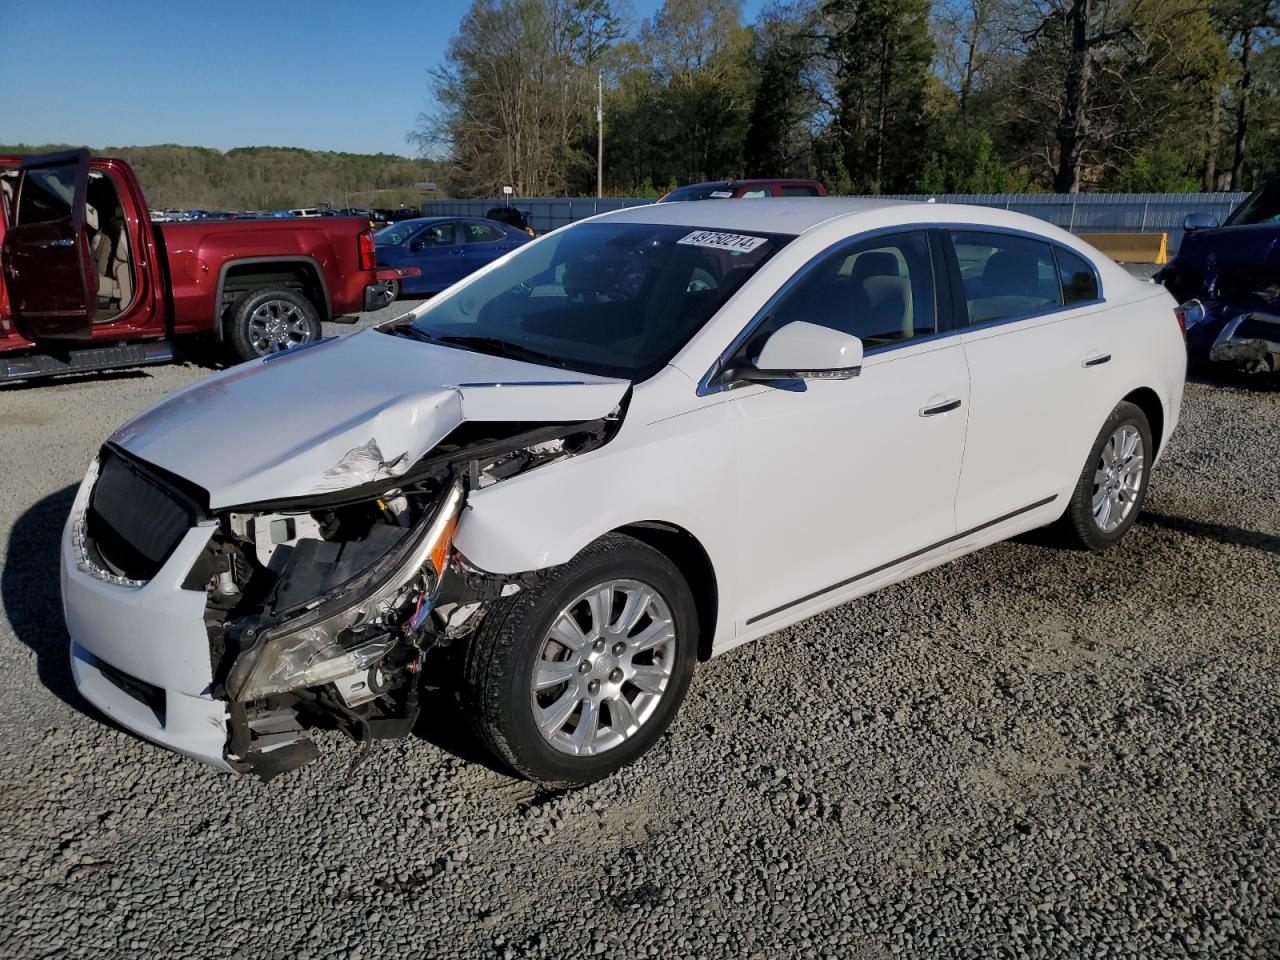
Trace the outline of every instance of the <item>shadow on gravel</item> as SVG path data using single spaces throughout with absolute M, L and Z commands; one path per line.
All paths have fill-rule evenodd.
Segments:
M 412 734 L 469 763 L 478 764 L 505 777 L 513 776 L 512 772 L 500 764 L 476 738 L 465 721 L 461 701 L 461 679 L 462 671 L 459 653 L 463 644 L 459 641 L 446 650 L 431 654 L 424 665 L 424 683 L 428 684 L 421 694 L 419 714 Z
M 1188 367 L 1187 380 L 1208 386 L 1235 387 L 1262 393 L 1280 392 L 1280 373 L 1262 374 L 1249 374 L 1227 367 L 1197 361 Z
M 61 606 L 59 564 L 61 533 L 75 496 L 76 485 L 71 485 L 40 500 L 21 515 L 12 528 L 7 548 L 6 561 L 0 575 L 0 598 L 15 635 L 36 653 L 38 677 L 41 683 L 61 700 L 80 712 L 101 721 L 101 717 L 77 692 L 71 678 L 68 656 L 68 639 Z
M 1177 531 L 1196 537 L 1215 541 L 1222 544 L 1252 548 L 1271 554 L 1280 555 L 1280 536 L 1219 524 L 1200 521 L 1148 511 L 1144 511 L 1137 520 L 1139 524 Z

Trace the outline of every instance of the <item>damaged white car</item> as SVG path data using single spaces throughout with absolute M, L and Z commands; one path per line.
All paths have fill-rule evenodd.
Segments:
M 548 784 L 581 784 L 617 769 L 650 748 L 678 711 L 697 661 L 990 543 L 1055 521 L 1087 548 L 1112 546 L 1139 514 L 1154 461 L 1177 423 L 1186 357 L 1172 298 L 1161 288 L 1136 281 L 1078 238 L 1023 216 L 971 207 L 813 198 L 744 204 L 688 203 L 635 208 L 560 229 L 497 261 L 396 322 L 293 350 L 208 377 L 130 421 L 106 442 L 79 489 L 63 538 L 63 593 L 75 682 L 83 695 L 121 724 L 150 740 L 222 768 L 269 777 L 316 757 L 313 729 L 338 727 L 360 742 L 409 734 L 442 647 L 453 646 L 464 693 L 460 707 L 491 750 L 517 773 Z

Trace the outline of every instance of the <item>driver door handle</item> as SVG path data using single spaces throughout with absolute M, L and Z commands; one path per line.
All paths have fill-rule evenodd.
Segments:
M 1081 365 L 1086 368 L 1099 366 L 1108 362 L 1112 359 L 1110 354 L 1102 354 L 1089 357 L 1083 360 Z
M 933 405 L 924 407 L 919 410 L 919 416 L 925 417 L 948 413 L 961 407 L 962 403 L 961 399 L 952 399 Z

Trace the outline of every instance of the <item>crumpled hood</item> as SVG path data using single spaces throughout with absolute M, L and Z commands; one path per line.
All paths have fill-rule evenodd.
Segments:
M 625 395 L 629 382 L 418 342 L 369 329 L 230 369 L 179 391 L 123 425 L 110 440 L 142 460 L 191 481 L 208 491 L 212 508 L 324 493 L 402 474 L 464 421 L 524 421 L 532 424 L 591 420 L 609 414 Z

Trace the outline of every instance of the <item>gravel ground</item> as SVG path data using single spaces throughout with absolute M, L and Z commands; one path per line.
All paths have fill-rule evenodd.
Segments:
M 2 613 L 0 623 L 0 939 L 7 957 L 190 957 L 710 957 L 1275 956 L 1280 954 L 1280 670 L 1276 596 L 1280 594 L 1280 384 L 1190 383 L 1180 428 L 1155 475 L 1146 514 L 1122 545 L 1104 557 L 1056 550 L 1031 540 L 1002 544 L 702 664 L 680 717 L 651 754 L 620 775 L 580 791 L 548 795 L 490 769 L 437 698 L 413 739 L 376 745 L 351 788 L 342 785 L 352 746 L 329 735 L 321 762 L 267 784 L 217 773 L 116 730 L 77 697 L 69 681 L 57 581 L 57 539 L 76 483 L 99 442 L 124 418 L 207 370 L 179 365 L 0 391 Z

